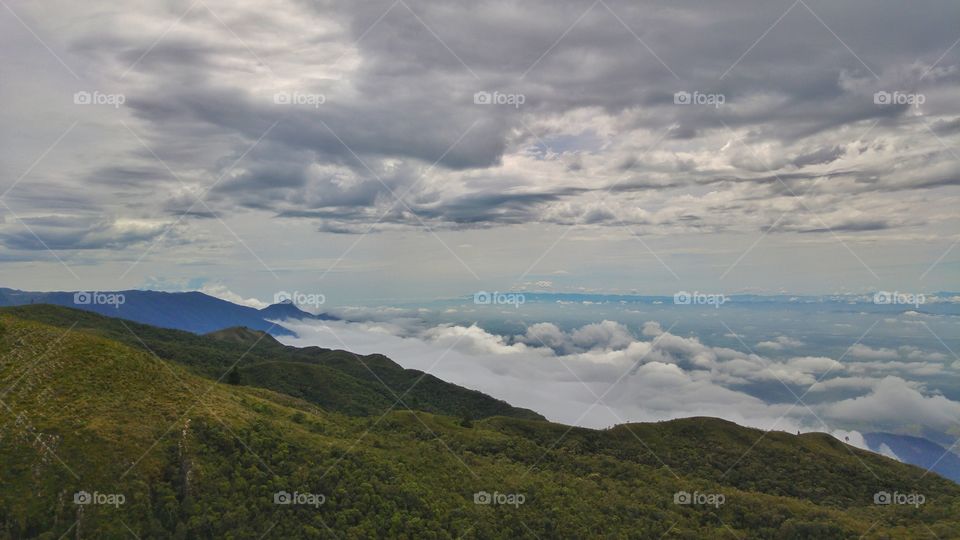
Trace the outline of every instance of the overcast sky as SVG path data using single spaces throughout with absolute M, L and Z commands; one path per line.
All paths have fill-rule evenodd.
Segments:
M 200 288 L 268 300 L 275 290 L 322 291 L 337 304 L 464 294 L 481 289 L 528 288 L 653 293 L 682 290 L 817 293 L 878 290 L 931 291 L 957 289 L 960 229 L 960 5 L 956 1 L 634 2 L 497 1 L 431 2 L 412 0 L 350 2 L 178 0 L 135 3 L 1 0 L 0 16 L 0 286 L 34 289 Z

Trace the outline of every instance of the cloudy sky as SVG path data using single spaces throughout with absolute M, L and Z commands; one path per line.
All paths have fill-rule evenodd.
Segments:
M 524 288 L 535 282 L 554 290 L 665 293 L 681 290 L 822 293 L 877 290 L 957 290 L 960 229 L 960 4 L 954 1 L 634 2 L 621 1 L 429 2 L 410 0 L 349 2 L 178 0 L 135 3 L 1 0 L 0 10 L 0 285 L 28 289 L 200 288 L 267 300 L 277 290 L 320 290 L 335 304 L 459 295 L 482 289 Z

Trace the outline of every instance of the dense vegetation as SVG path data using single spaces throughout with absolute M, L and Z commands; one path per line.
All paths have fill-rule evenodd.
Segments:
M 448 383 L 421 371 L 405 369 L 383 355 L 356 355 L 350 352 L 317 347 L 297 348 L 283 345 L 265 332 L 240 328 L 230 328 L 201 336 L 183 331 L 159 328 L 78 310 L 46 305 L 4 308 L 0 311 L 51 325 L 94 333 L 182 364 L 198 374 L 220 381 L 234 365 L 233 382 L 258 386 L 307 400 L 329 410 L 355 415 L 382 415 L 392 407 L 402 410 L 408 408 L 441 414 L 482 418 L 498 415 L 543 420 L 542 416 L 530 410 L 518 408 L 479 392 Z
M 0 312 L 0 537 L 169 538 L 557 538 L 956 538 L 960 527 L 960 486 L 913 467 L 849 447 L 827 436 L 760 432 L 715 419 L 698 418 L 653 424 L 632 424 L 601 431 L 568 427 L 537 420 L 500 416 L 477 420 L 405 409 L 366 417 L 342 408 L 346 392 L 331 407 L 319 406 L 326 388 L 317 386 L 313 402 L 270 390 L 204 376 L 211 364 L 224 365 L 225 347 L 249 348 L 249 336 L 239 330 L 205 338 L 138 326 L 133 342 L 116 332 L 116 320 L 86 318 L 67 333 L 61 319 L 80 320 L 80 312 L 40 306 Z M 874 492 L 923 493 L 926 502 L 920 506 L 874 504 Z M 338 363 L 281 361 L 344 376 L 336 382 L 364 382 Z M 673 502 L 676 492 L 724 495 L 723 505 L 684 505 Z M 74 504 L 74 493 L 123 494 L 123 505 Z M 522 504 L 475 504 L 475 492 L 523 495 Z M 240 382 L 249 383 L 252 370 L 284 347 L 275 343 L 255 354 L 256 361 L 242 368 Z M 323 495 L 309 504 L 274 504 L 277 492 Z M 322 358 L 326 351 L 290 351 L 287 357 Z

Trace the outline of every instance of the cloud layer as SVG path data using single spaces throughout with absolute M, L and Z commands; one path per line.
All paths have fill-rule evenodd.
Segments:
M 830 432 L 925 429 L 947 432 L 954 428 L 960 404 L 926 388 L 916 375 L 946 375 L 950 369 L 936 353 L 917 352 L 913 361 L 875 363 L 849 359 L 842 361 L 829 357 L 789 356 L 776 359 L 734 349 L 706 345 L 696 337 L 675 335 L 652 320 L 636 330 L 612 321 L 590 324 L 565 332 L 552 323 L 531 324 L 523 334 L 508 336 L 495 335 L 477 326 L 446 324 L 432 326 L 398 312 L 390 316 L 380 313 L 380 320 L 363 322 L 287 323 L 299 333 L 299 338 L 284 338 L 291 344 L 344 348 L 364 353 L 384 352 L 406 367 L 427 371 L 437 376 L 535 410 L 558 422 L 599 428 L 629 421 L 651 421 L 698 415 L 716 416 L 765 429 L 826 431 Z

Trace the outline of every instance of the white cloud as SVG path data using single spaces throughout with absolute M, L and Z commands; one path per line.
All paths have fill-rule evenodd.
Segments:
M 844 365 L 833 359 L 826 357 L 808 357 L 795 357 L 787 361 L 788 366 L 804 373 L 820 373 L 836 371 L 844 371 Z
M 945 398 L 923 394 L 922 385 L 894 377 L 869 377 L 884 370 L 857 365 L 857 372 L 868 376 L 848 376 L 848 367 L 827 356 L 799 356 L 780 361 L 732 349 L 705 345 L 694 337 L 682 337 L 666 332 L 655 322 L 645 323 L 640 338 L 625 339 L 631 330 L 623 325 L 598 323 L 565 332 L 552 323 L 531 324 L 525 334 L 508 338 L 490 333 L 478 326 L 443 325 L 414 327 L 406 318 L 404 324 L 328 322 L 329 329 L 305 322 L 292 327 L 301 337 L 283 339 L 291 344 L 347 348 L 365 353 L 382 352 L 406 367 L 427 370 L 441 378 L 540 412 L 556 422 L 602 427 L 627 421 L 648 421 L 696 415 L 717 416 L 763 429 L 814 430 L 828 429 L 865 447 L 857 432 L 841 432 L 840 428 L 900 421 L 942 428 L 952 411 L 960 411 L 960 405 Z M 808 387 L 815 397 L 829 390 L 842 395 L 829 403 L 811 396 L 811 407 L 831 425 L 825 426 L 802 407 L 791 408 L 789 403 L 769 403 L 739 387 L 763 385 L 782 391 L 782 384 L 796 385 L 798 395 Z M 814 384 L 819 377 L 828 376 L 824 381 Z
M 844 400 L 822 407 L 823 412 L 829 417 L 839 420 L 900 426 L 921 425 L 944 430 L 954 425 L 960 416 L 960 403 L 952 401 L 941 395 L 925 395 L 912 384 L 902 378 L 890 376 L 883 379 L 868 395 Z
M 823 392 L 831 390 L 842 390 L 847 391 L 851 390 L 860 391 L 873 389 L 883 378 L 861 377 L 851 377 L 839 376 L 841 377 L 830 378 L 817 382 L 808 389 L 809 392 Z
M 885 443 L 881 443 L 880 447 L 875 451 L 878 453 L 885 456 L 898 461 L 904 461 L 898 457 L 894 451 Z
M 848 354 L 850 357 L 877 360 L 890 360 L 899 358 L 899 354 L 896 350 L 885 348 L 873 348 L 861 343 L 857 343 L 850 347 Z
M 797 348 L 805 345 L 802 341 L 786 336 L 777 336 L 774 340 L 768 341 L 762 341 L 757 343 L 756 346 L 758 349 L 778 351 L 788 348 Z
M 202 285 L 200 292 L 237 304 L 243 305 L 260 309 L 266 307 L 270 304 L 255 298 L 245 298 L 227 288 L 225 285 L 217 283 L 210 283 Z

